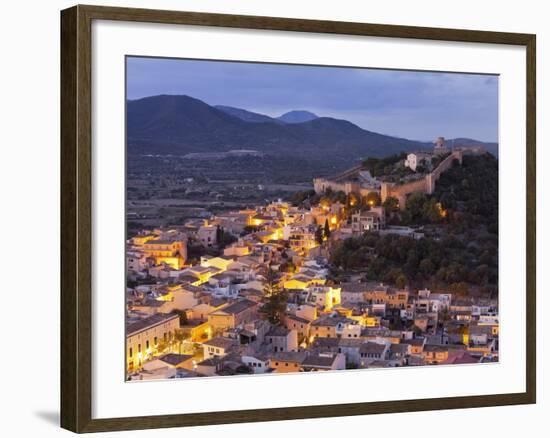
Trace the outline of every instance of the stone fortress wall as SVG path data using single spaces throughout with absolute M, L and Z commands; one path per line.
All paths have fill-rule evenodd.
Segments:
M 404 209 L 405 207 L 407 196 L 414 193 L 432 194 L 435 190 L 435 186 L 437 181 L 441 175 L 452 166 L 454 160 L 458 161 L 460 165 L 462 164 L 463 150 L 455 150 L 447 157 L 431 172 L 420 179 L 403 184 L 399 184 L 383 182 L 381 188 L 381 199 L 383 203 L 388 197 L 393 197 L 398 200 L 400 209 Z
M 442 174 L 450 168 L 456 159 L 461 166 L 464 154 L 478 155 L 486 152 L 482 146 L 475 147 L 457 147 L 453 149 L 449 156 L 444 159 L 432 172 L 417 180 L 402 184 L 385 182 L 381 183 L 380 190 L 373 190 L 379 192 L 382 202 L 383 202 L 389 197 L 395 197 L 398 201 L 401 209 L 405 208 L 407 197 L 414 193 L 434 194 L 436 183 Z M 334 176 L 323 178 L 314 178 L 313 183 L 315 192 L 319 194 L 323 193 L 329 188 L 335 191 L 342 191 L 347 194 L 356 193 L 365 196 L 374 189 L 364 189 L 358 182 L 352 181 L 362 169 L 362 165 L 357 165 L 349 169 Z

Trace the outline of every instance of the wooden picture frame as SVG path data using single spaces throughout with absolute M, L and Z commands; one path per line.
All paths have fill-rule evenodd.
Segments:
M 536 35 L 495 32 L 281 18 L 88 6 L 76 6 L 61 12 L 61 332 L 61 427 L 76 432 L 90 432 L 220 424 L 373 414 L 536 403 L 536 349 L 535 220 L 536 215 L 535 192 L 536 177 L 535 136 L 536 81 L 535 77 Z M 498 44 L 525 46 L 527 55 L 525 100 L 527 104 L 526 125 L 527 163 L 527 252 L 526 389 L 523 393 L 345 404 L 189 414 L 100 419 L 92 419 L 92 272 L 91 268 L 92 226 L 91 204 L 92 200 L 91 111 L 92 104 L 91 83 L 91 25 L 93 20 L 106 20 L 305 32 Z

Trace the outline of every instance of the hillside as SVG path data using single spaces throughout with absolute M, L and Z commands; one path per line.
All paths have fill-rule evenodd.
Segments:
M 210 152 L 244 148 L 305 158 L 315 158 L 331 156 L 335 159 L 344 159 L 351 162 L 367 156 L 383 156 L 402 151 L 416 150 L 424 147 L 423 143 L 388 136 L 365 130 L 347 121 L 324 117 L 320 117 L 301 123 L 282 123 L 275 120 L 265 120 L 257 114 L 234 108 L 224 107 L 220 109 L 188 96 L 160 95 L 127 102 L 127 133 L 129 154 L 167 154 L 182 155 L 192 152 Z

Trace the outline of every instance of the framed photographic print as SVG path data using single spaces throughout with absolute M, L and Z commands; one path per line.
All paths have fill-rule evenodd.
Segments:
M 137 429 L 535 403 L 535 36 L 526 34 L 86 6 L 76 6 L 61 12 L 62 283 L 61 336 L 61 427 L 77 432 Z

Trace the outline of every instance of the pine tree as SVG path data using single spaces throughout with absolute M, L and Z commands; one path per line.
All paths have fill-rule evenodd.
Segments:
M 321 228 L 322 227 L 317 227 L 317 228 L 315 232 L 315 238 L 318 244 L 321 245 L 323 242 L 323 232 Z
M 288 297 L 286 292 L 280 288 L 276 280 L 276 274 L 270 267 L 266 274 L 266 282 L 264 286 L 264 295 L 268 298 L 263 308 L 269 321 L 273 324 L 281 324 L 286 310 Z
M 327 239 L 329 239 L 331 234 L 330 228 L 329 226 L 328 217 L 325 221 L 324 228 L 324 237 Z

